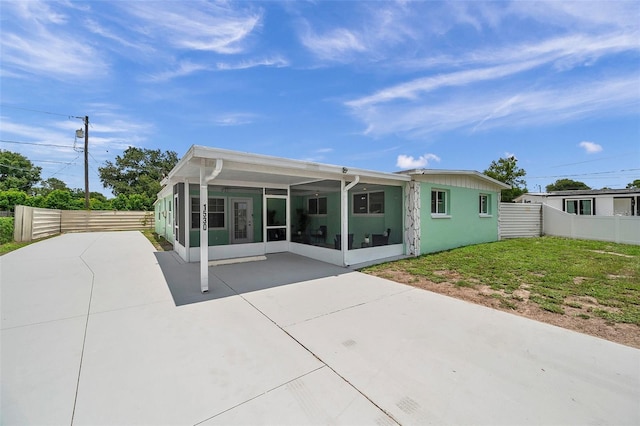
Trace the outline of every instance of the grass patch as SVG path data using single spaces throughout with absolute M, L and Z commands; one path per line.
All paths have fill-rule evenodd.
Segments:
M 530 293 L 529 300 L 547 311 L 563 315 L 565 306 L 580 309 L 612 322 L 640 325 L 640 246 L 627 245 L 596 241 L 576 240 L 554 237 L 515 239 L 471 246 L 370 267 L 362 271 L 378 275 L 386 269 L 393 268 L 433 282 L 453 281 L 458 286 L 486 286 L 500 295 L 511 294 L 517 290 L 526 290 Z M 501 298 L 501 305 L 510 309 L 521 297 Z M 591 309 L 583 300 L 592 301 L 595 307 Z
M 153 231 L 149 229 L 145 229 L 141 231 L 149 241 L 153 244 L 157 251 L 169 251 L 173 250 L 173 245 L 163 237 Z
M 7 242 L 9 243 L 0 244 L 0 256 L 4 255 L 8 253 L 31 244 L 31 242 Z

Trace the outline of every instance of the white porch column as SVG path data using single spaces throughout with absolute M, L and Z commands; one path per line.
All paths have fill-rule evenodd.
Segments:
M 222 160 L 216 160 L 216 165 L 211 175 L 206 176 L 206 159 L 202 158 L 199 171 L 200 173 L 200 189 L 199 193 L 200 203 L 200 214 L 199 218 L 200 224 L 200 285 L 202 293 L 208 292 L 209 288 L 208 283 L 209 279 L 208 268 L 208 251 L 209 247 L 208 224 L 208 183 L 212 180 L 219 174 L 222 168 Z
M 344 177 L 341 181 L 341 247 L 343 266 L 347 265 L 348 237 L 349 226 L 348 225 L 349 210 L 348 203 L 348 191 L 358 184 L 360 179 L 358 174 L 352 182 L 347 185 Z

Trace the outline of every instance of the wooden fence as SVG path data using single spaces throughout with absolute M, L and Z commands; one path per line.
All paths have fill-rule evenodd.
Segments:
M 37 208 L 25 206 L 16 206 L 14 224 L 14 240 L 19 241 L 29 241 L 65 232 L 84 232 L 154 229 L 154 213 L 141 211 L 109 211 L 61 210 Z

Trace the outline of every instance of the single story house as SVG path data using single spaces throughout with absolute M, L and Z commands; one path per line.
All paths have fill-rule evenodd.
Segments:
M 498 240 L 498 209 L 501 190 L 510 187 L 476 171 L 417 170 L 389 173 L 239 152 L 193 145 L 163 181 L 155 206 L 155 231 L 173 243 L 174 251 L 187 262 L 200 262 L 201 291 L 208 291 L 208 261 L 256 256 L 287 251 L 337 265 L 348 266 L 370 263 L 444 250 L 466 245 Z
M 633 189 L 612 189 L 590 190 L 575 190 L 561 191 L 546 193 L 528 193 L 520 195 L 514 201 L 520 203 L 542 203 L 571 214 L 582 215 L 611 216 L 640 216 L 640 189 L 637 188 Z

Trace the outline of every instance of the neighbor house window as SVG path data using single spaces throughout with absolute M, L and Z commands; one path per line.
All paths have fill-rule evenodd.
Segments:
M 565 200 L 565 210 L 567 213 L 579 215 L 593 215 L 592 200 L 590 199 L 576 199 L 572 200 Z
M 353 195 L 353 214 L 384 214 L 384 191 L 377 192 L 359 193 Z
M 431 213 L 435 215 L 448 215 L 449 213 L 447 206 L 447 191 L 441 190 L 431 190 Z
M 225 198 L 208 198 L 208 216 L 207 221 L 208 229 L 219 229 L 225 227 Z M 191 200 L 191 228 L 196 229 L 200 227 L 200 223 L 199 219 L 200 215 L 200 197 L 193 197 Z
M 312 198 L 308 199 L 308 213 L 311 215 L 327 215 L 327 197 L 318 197 L 316 198 Z
M 490 196 L 486 194 L 480 194 L 479 197 L 479 214 L 482 215 L 489 215 L 490 213 Z

